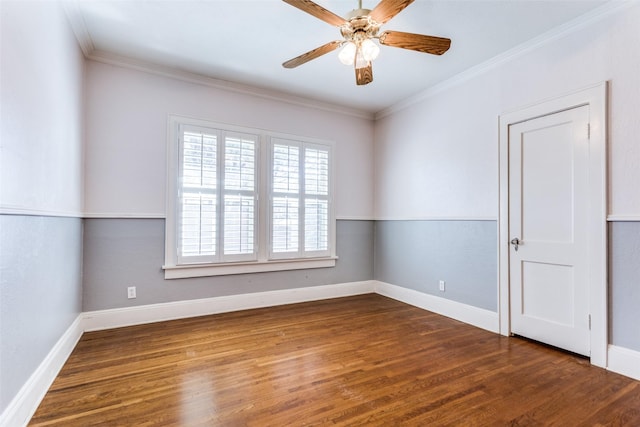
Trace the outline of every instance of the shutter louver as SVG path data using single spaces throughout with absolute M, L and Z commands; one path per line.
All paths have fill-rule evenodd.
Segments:
M 273 197 L 272 208 L 273 209 L 272 218 L 273 225 L 272 226 L 272 251 L 275 253 L 292 252 L 298 252 L 299 232 L 299 199 L 294 197 L 288 197 Z
M 217 173 L 217 136 L 201 132 L 186 131 L 183 135 L 182 148 L 181 176 L 182 186 L 181 202 L 180 257 L 191 257 L 214 256 L 216 252 L 216 219 L 217 205 L 216 201 Z
M 296 194 L 299 192 L 300 170 L 300 153 L 299 147 L 276 144 L 273 148 L 273 193 L 285 193 Z
M 307 198 L 305 201 L 305 251 L 324 251 L 328 249 L 328 203 L 326 200 Z
M 299 200 L 297 196 L 300 190 L 300 148 L 296 146 L 280 144 L 274 144 L 273 148 L 272 181 L 272 253 L 297 253 L 299 249 Z
M 305 148 L 305 167 L 304 167 L 305 179 L 305 251 L 324 251 L 328 250 L 329 225 L 329 208 L 328 204 L 329 186 L 329 151 L 312 148 Z
M 226 135 L 225 140 L 224 209 L 224 255 L 254 254 L 255 250 L 256 198 L 255 192 L 256 182 L 256 137 L 251 135 Z

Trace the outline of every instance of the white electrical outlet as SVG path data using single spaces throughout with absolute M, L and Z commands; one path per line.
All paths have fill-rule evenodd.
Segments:
M 128 299 L 132 299 L 136 298 L 136 287 L 134 286 L 127 288 L 127 295 Z
M 439 283 L 439 290 L 443 292 L 445 291 L 445 282 L 444 280 L 440 280 Z

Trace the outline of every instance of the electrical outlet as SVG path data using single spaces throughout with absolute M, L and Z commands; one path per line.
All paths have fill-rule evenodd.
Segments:
M 439 289 L 441 292 L 445 292 L 445 282 L 444 280 L 440 280 L 439 283 Z
M 134 286 L 127 288 L 127 295 L 128 299 L 132 299 L 136 298 L 136 287 Z

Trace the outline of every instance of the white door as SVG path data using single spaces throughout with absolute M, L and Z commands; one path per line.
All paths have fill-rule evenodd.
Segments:
M 584 355 L 590 354 L 590 338 L 588 260 L 588 214 L 589 106 L 582 106 L 509 126 L 509 231 L 511 243 L 509 260 L 511 332 L 529 338 Z

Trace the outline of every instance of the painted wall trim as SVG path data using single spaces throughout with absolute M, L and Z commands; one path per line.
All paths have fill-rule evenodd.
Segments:
M 339 220 L 346 221 L 375 221 L 375 218 L 372 216 L 336 216 L 336 220 L 341 221 Z
M 53 217 L 76 218 L 83 218 L 83 213 L 79 212 L 71 211 L 60 211 L 41 209 L 28 208 L 22 207 L 9 206 L 3 205 L 5 206 L 0 206 L 0 215 L 30 216 Z
M 422 217 L 376 217 L 375 221 L 496 221 L 499 219 L 496 217 L 477 217 L 455 216 L 426 216 Z
M 607 369 L 611 371 L 634 379 L 640 381 L 640 352 L 625 348 L 613 345 L 609 345 L 608 350 L 608 361 L 609 363 Z
M 0 427 L 9 427 L 26 426 L 61 369 L 67 360 L 83 333 L 83 317 L 81 313 L 76 318 L 20 390 L 0 416 Z
M 87 219 L 166 219 L 166 213 L 141 213 L 95 212 L 90 213 L 86 212 L 82 214 L 73 215 L 73 217 L 79 217 Z M 372 216 L 354 216 L 345 215 L 341 216 L 336 216 L 336 220 L 363 221 L 373 221 L 376 219 Z M 1 207 L 0 209 L 0 214 L 4 213 Z M 33 213 L 30 215 L 38 215 L 40 214 Z
M 495 333 L 499 333 L 499 320 L 498 313 L 465 304 L 421 292 L 411 289 L 398 286 L 383 282 L 376 281 L 375 293 L 412 305 L 416 307 L 436 313 Z
M 83 218 L 90 219 L 165 219 L 166 217 L 165 213 L 115 213 L 96 212 L 92 213 L 85 213 Z
M 237 93 L 245 94 L 262 98 L 304 107 L 346 115 L 374 121 L 374 114 L 363 110 L 296 96 L 288 95 L 284 93 L 217 79 L 194 73 L 178 70 L 173 68 L 150 63 L 94 49 L 86 58 L 98 62 L 144 72 L 196 84 Z
M 335 267 L 338 257 L 334 257 L 277 260 L 244 262 L 217 264 L 200 264 L 169 266 L 166 265 L 162 267 L 164 271 L 165 279 L 171 279 L 214 276 L 263 272 L 284 271 Z
M 83 313 L 83 323 L 85 331 L 93 331 L 149 323 L 250 309 L 267 307 L 363 294 L 374 292 L 375 286 L 374 281 L 363 281 L 339 284 L 316 286 L 264 292 L 208 298 L 114 309 L 102 310 Z
M 599 7 L 562 25 L 496 56 L 482 63 L 472 67 L 421 92 L 378 112 L 375 116 L 376 120 L 383 118 L 419 103 L 430 97 L 449 89 L 456 87 L 472 79 L 526 54 L 544 45 L 602 20 L 619 11 L 623 11 L 632 6 L 635 2 L 631 1 L 610 1 Z
M 608 215 L 607 217 L 607 221 L 610 222 L 640 222 L 640 215 Z

